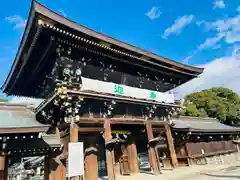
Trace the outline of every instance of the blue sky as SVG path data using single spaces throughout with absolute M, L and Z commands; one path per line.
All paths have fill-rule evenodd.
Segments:
M 150 0 L 146 1 L 128 0 L 115 1 L 111 0 L 105 0 L 101 1 L 97 0 L 40 0 L 41 3 L 61 14 L 81 24 L 98 31 L 126 42 L 156 53 L 160 55 L 174 60 L 192 65 L 200 65 L 206 68 L 206 73 L 210 72 L 208 67 L 215 68 L 220 66 L 213 63 L 219 62 L 222 69 L 228 66 L 230 67 L 229 72 L 233 72 L 232 67 L 238 62 L 240 43 L 240 0 L 206 0 L 196 1 L 184 0 L 180 1 L 172 0 L 165 1 L 161 0 Z M 30 7 L 30 0 L 18 0 L 16 1 L 3 1 L 0 13 L 0 27 L 5 27 L 0 29 L 0 61 L 2 62 L 0 68 L 0 84 L 3 83 L 12 64 L 23 31 Z M 219 81 L 216 85 L 223 85 L 240 92 L 240 88 L 235 86 L 236 75 L 233 86 L 226 84 L 233 80 L 233 76 L 228 73 L 227 78 L 222 72 L 218 71 L 213 74 L 203 74 L 203 78 L 200 77 L 194 87 L 185 86 L 176 93 L 184 94 L 187 92 L 199 90 L 199 85 L 196 88 L 196 84 L 202 84 L 201 88 L 215 86 L 208 81 L 208 86 L 203 85 L 208 79 L 216 76 L 219 79 L 225 79 L 225 81 Z M 214 77 L 213 81 L 216 82 Z

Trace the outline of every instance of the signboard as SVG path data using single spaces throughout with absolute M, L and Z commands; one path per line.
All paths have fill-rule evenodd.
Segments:
M 156 102 L 174 103 L 174 95 L 167 92 L 168 93 L 157 92 L 159 91 L 154 91 L 146 89 L 139 88 L 122 85 L 113 83 L 90 79 L 88 78 L 82 77 L 82 84 L 81 91 L 92 91 L 100 93 L 117 95 L 134 98 L 138 99 L 151 100 L 158 101 Z
M 69 143 L 68 146 L 68 177 L 83 176 L 84 174 L 84 153 L 83 142 L 76 142 L 72 143 Z

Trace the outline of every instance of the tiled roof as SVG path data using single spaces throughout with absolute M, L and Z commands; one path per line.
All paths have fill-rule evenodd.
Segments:
M 26 106 L 36 108 L 45 100 L 43 99 L 32 98 L 26 97 L 20 97 L 14 96 L 11 101 L 11 103 L 17 104 L 28 105 Z
M 8 130 L 10 131 L 14 131 L 19 132 L 21 128 L 27 129 L 26 130 L 26 132 L 46 132 L 49 126 L 39 123 L 36 119 L 34 112 L 27 108 L 28 107 L 24 105 L 5 103 L 0 103 L 0 133 L 9 133 Z
M 198 118 L 190 117 L 184 117 L 184 116 L 177 119 L 174 119 L 172 120 L 174 129 L 183 130 L 189 130 L 195 132 L 240 132 L 240 128 L 232 126 L 230 126 L 220 123 L 217 119 L 209 118 L 204 118 L 196 117 Z

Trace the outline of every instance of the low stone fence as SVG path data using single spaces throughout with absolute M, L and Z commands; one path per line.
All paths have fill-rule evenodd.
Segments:
M 222 155 L 205 156 L 203 155 L 202 157 L 194 158 L 191 160 L 191 164 L 194 165 L 203 165 L 207 164 L 212 165 L 217 164 L 215 165 L 229 164 L 233 164 L 237 162 L 238 161 L 240 161 L 240 152 L 233 152 L 235 153 L 221 154 Z

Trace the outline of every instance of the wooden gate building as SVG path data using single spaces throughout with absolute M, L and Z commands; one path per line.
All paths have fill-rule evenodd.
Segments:
M 58 158 L 60 166 L 55 170 L 55 179 L 65 179 L 66 166 L 62 162 L 67 159 L 68 152 L 67 145 L 69 141 L 74 142 L 83 141 L 85 149 L 85 176 L 87 180 L 97 180 L 101 174 L 107 174 L 109 179 L 113 180 L 117 174 L 132 174 L 141 171 L 138 154 L 144 153 L 148 155 L 149 163 L 149 170 L 159 174 L 159 168 L 156 151 L 156 147 L 163 149 L 171 156 L 171 165 L 176 166 L 178 164 L 168 119 L 174 114 L 178 113 L 180 107 L 175 103 L 174 96 L 170 90 L 196 77 L 202 73 L 203 69 L 185 65 L 146 51 L 89 29 L 63 17 L 38 3 L 33 1 L 24 33 L 15 59 L 10 72 L 3 86 L 5 94 L 45 99 L 36 110 L 37 121 L 47 125 L 51 125 L 51 131 L 59 130 L 64 147 L 63 152 Z

